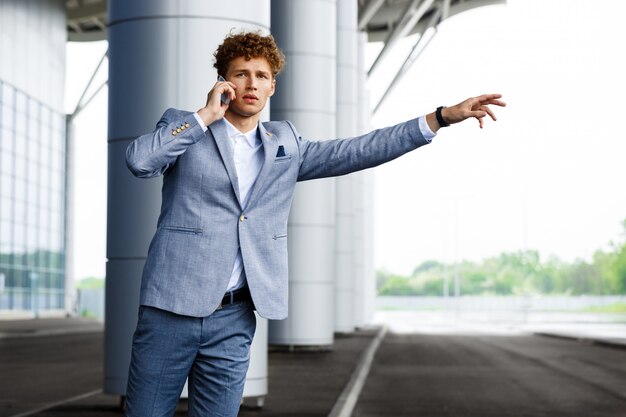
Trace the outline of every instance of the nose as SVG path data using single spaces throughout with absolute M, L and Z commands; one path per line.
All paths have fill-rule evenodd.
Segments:
M 257 79 L 255 76 L 251 76 L 247 78 L 247 89 L 252 90 L 256 90 L 257 88 Z

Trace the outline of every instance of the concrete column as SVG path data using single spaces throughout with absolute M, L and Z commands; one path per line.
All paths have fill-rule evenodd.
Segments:
M 207 2 L 203 0 L 170 1 L 166 0 L 109 0 L 109 116 L 108 139 L 108 197 L 105 346 L 105 378 L 104 389 L 106 393 L 125 395 L 132 334 L 136 325 L 140 279 L 149 244 L 155 229 L 160 207 L 162 178 L 142 180 L 133 177 L 125 166 L 125 151 L 128 144 L 139 135 L 153 130 L 162 113 L 167 107 L 195 110 L 204 104 L 208 90 L 218 75 L 213 68 L 213 52 L 232 28 L 269 31 L 270 15 L 269 0 L 234 0 L 227 2 Z
M 357 275 L 355 289 L 355 325 L 359 327 L 370 321 L 373 311 L 375 292 L 375 276 L 373 272 L 373 260 L 374 256 L 373 249 L 373 224 L 374 220 L 373 211 L 373 197 L 374 170 L 369 170 L 362 173 L 357 173 L 358 178 L 355 182 L 354 200 L 355 212 L 354 226 L 355 234 L 354 250 L 355 254 L 354 268 Z M 357 69 L 358 89 L 358 133 L 362 134 L 371 130 L 370 120 L 371 114 L 369 104 L 369 93 L 366 88 L 367 72 L 365 65 L 364 52 L 367 41 L 367 36 L 366 32 L 359 32 L 357 46 L 358 60 Z
M 280 47 L 284 50 L 287 60 L 285 72 L 279 77 L 276 92 L 272 100 L 272 120 L 288 119 L 293 122 L 303 137 L 307 139 L 330 139 L 335 137 L 336 87 L 336 0 L 310 0 L 304 1 L 272 0 L 272 31 Z M 296 189 L 288 225 L 289 241 L 289 319 L 270 323 L 269 344 L 288 345 L 327 346 L 333 344 L 334 314 L 334 255 L 335 189 L 333 178 L 299 183 Z
M 369 170 L 364 173 L 363 185 L 364 185 L 363 217 L 364 221 L 363 238 L 364 261 L 363 266 L 363 295 L 364 299 L 363 306 L 363 320 L 364 324 L 372 322 L 374 313 L 376 292 L 376 277 L 374 259 L 374 231 L 375 229 L 374 224 L 375 220 L 374 207 L 375 191 L 374 186 L 375 170 Z M 359 132 L 366 132 L 372 129 L 370 124 L 371 114 L 370 107 L 369 92 L 366 88 L 367 74 L 367 70 L 365 66 L 365 48 L 367 44 L 367 33 L 361 32 L 358 36 L 358 82 L 359 86 L 358 91 L 359 96 L 358 101 L 359 105 L 358 112 L 358 128 Z
M 350 332 L 354 330 L 354 290 L 355 272 L 353 267 L 354 245 L 353 235 L 354 217 L 353 200 L 352 196 L 354 174 L 336 178 L 335 278 L 335 332 Z M 337 137 L 349 137 L 357 135 L 358 127 L 358 69 L 357 56 L 358 34 L 358 5 L 356 0 L 344 0 L 337 3 L 337 112 L 336 116 L 337 126 Z
M 365 322 L 364 317 L 364 291 L 365 283 L 364 278 L 365 252 L 364 248 L 365 242 L 364 191 L 364 172 L 359 172 L 355 174 L 353 193 L 353 203 L 354 211 L 353 226 L 354 236 L 353 240 L 354 250 L 353 267 L 355 276 L 354 287 L 354 303 L 353 307 L 354 315 L 354 325 L 362 328 Z
M 364 208 L 363 212 L 364 224 L 364 251 L 363 280 L 364 284 L 363 293 L 364 300 L 363 305 L 363 320 L 364 324 L 370 323 L 373 319 L 375 306 L 375 299 L 377 294 L 376 285 L 376 279 L 374 259 L 374 224 L 375 220 L 374 205 L 375 192 L 374 187 L 374 171 L 370 170 L 364 173 Z

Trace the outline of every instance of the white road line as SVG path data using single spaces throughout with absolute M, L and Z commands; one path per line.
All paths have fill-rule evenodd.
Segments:
M 329 417 L 351 417 L 352 413 L 370 370 L 371 364 L 377 350 L 387 331 L 387 326 L 383 325 L 375 338 L 365 352 L 351 377 L 328 416 Z
M 41 407 L 25 412 L 13 415 L 8 417 L 27 417 L 58 406 L 77 401 L 96 395 L 102 393 L 102 389 L 96 390 L 63 400 L 56 402 L 47 404 Z

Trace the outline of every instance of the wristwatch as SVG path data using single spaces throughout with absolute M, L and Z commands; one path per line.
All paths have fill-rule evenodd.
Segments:
M 451 125 L 445 121 L 442 115 L 442 109 L 446 107 L 444 106 L 439 106 L 436 110 L 435 114 L 438 122 L 441 127 L 447 127 Z

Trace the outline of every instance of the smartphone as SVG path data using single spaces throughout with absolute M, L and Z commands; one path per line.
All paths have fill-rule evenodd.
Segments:
M 228 105 L 230 101 L 230 99 L 227 94 L 223 93 L 221 95 L 221 102 L 226 105 Z M 220 74 L 218 77 L 218 81 L 224 82 L 225 80 Z

